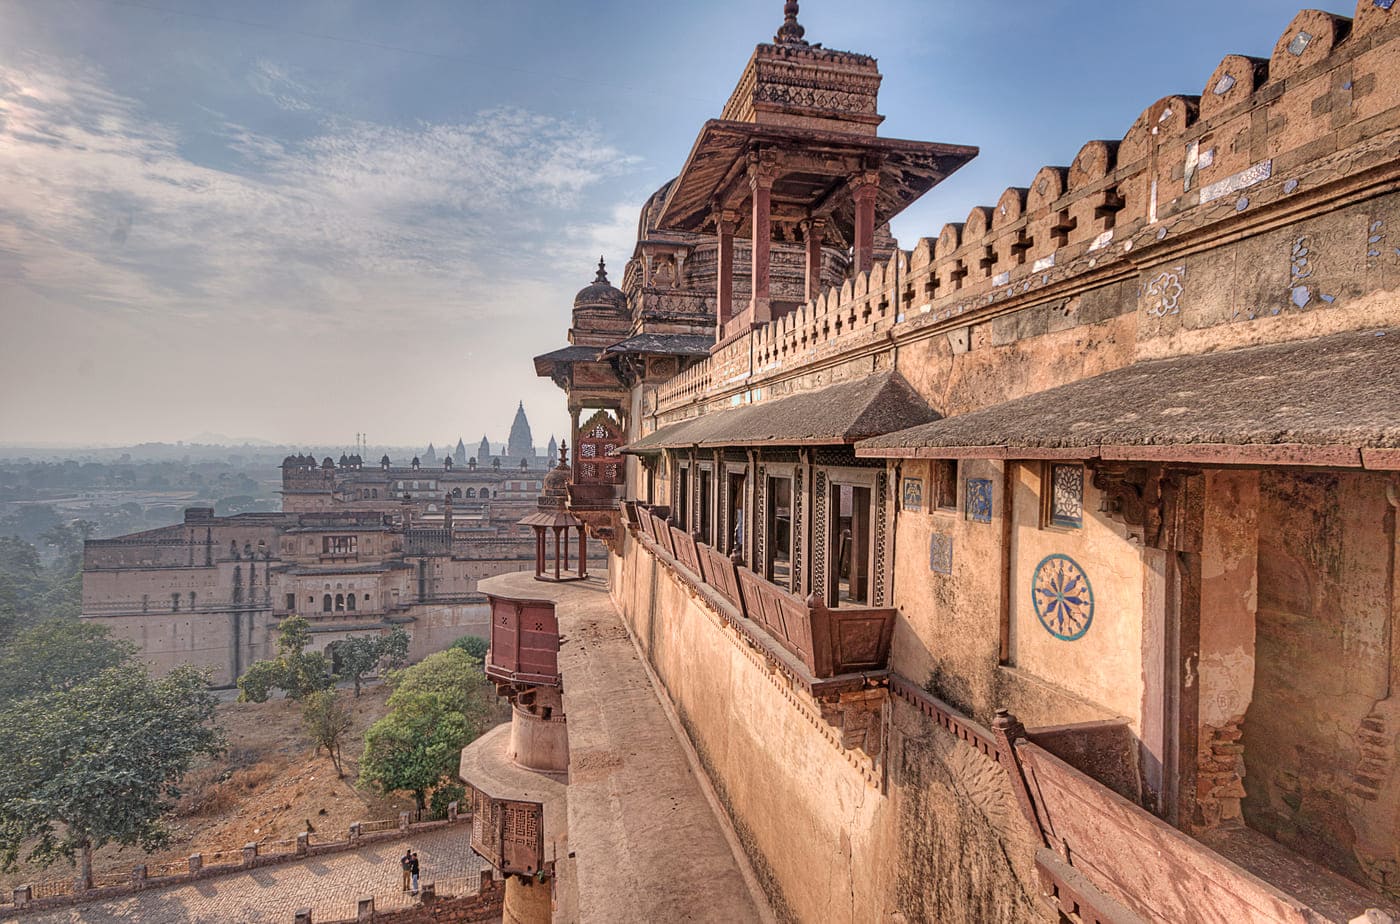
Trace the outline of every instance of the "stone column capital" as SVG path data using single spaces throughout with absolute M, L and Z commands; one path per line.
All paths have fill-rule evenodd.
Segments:
M 750 188 L 754 190 L 760 189 L 771 189 L 780 172 L 781 164 L 780 152 L 772 149 L 763 149 L 748 152 L 748 177 Z

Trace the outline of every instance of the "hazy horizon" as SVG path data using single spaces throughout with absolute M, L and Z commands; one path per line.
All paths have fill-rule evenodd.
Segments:
M 353 445 L 355 433 L 404 447 L 433 434 L 504 437 L 522 400 L 539 441 L 569 432 L 563 393 L 533 372 L 531 357 L 565 345 L 573 293 L 590 282 L 600 253 L 617 284 L 632 250 L 640 204 L 680 168 L 703 120 L 717 117 L 755 44 L 769 40 L 782 18 L 782 0 L 718 0 L 685 8 L 683 30 L 642 0 L 600 0 L 587 4 L 328 3 L 80 0 L 0 1 L 0 412 L 0 441 L 6 444 L 125 444 L 186 441 L 199 433 L 246 435 L 282 445 Z M 872 0 L 858 8 L 831 0 L 807 0 L 800 15 L 810 40 L 880 58 L 882 135 L 980 145 L 982 155 L 894 222 L 904 248 L 1032 178 L 1042 164 L 1068 163 L 1088 139 L 1119 138 L 1150 103 L 1171 92 L 1198 94 L 1223 55 L 1265 55 L 1298 8 L 1295 0 L 1181 0 L 1165 22 L 1156 8 L 1098 0 L 931 6 L 924 0 Z M 1322 8 L 1349 15 L 1353 2 L 1324 2 Z

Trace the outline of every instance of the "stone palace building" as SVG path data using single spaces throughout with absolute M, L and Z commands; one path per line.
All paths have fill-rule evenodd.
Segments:
M 490 576 L 532 567 L 535 536 L 518 521 L 533 511 L 549 462 L 533 449 L 523 407 L 518 410 L 506 454 L 457 463 L 451 453 L 431 469 L 414 457 L 409 465 L 396 465 L 385 455 L 377 465 L 366 465 L 357 454 L 319 460 L 307 455 L 287 456 L 282 465 L 283 512 L 215 516 L 211 508 L 189 508 L 181 524 L 84 544 L 82 618 L 108 627 L 115 637 L 132 640 L 157 670 L 187 664 L 212 670 L 215 685 L 230 686 L 252 662 L 275 654 L 277 624 L 293 614 L 310 620 L 314 647 L 321 650 L 355 634 L 380 634 L 402 625 L 412 637 L 411 657 L 416 660 L 467 633 L 485 634 L 487 615 L 476 582 Z
M 1400 905 L 1400 11 L 1388 0 L 1358 0 L 1354 18 L 1303 10 L 1264 55 L 1226 54 L 1198 90 L 1152 101 L 1118 139 L 1088 141 L 1070 163 L 1011 180 L 1001 197 L 903 250 L 888 237 L 887 222 L 978 153 L 974 147 L 881 136 L 876 59 L 808 43 L 792 0 L 774 41 L 758 45 L 720 116 L 703 124 L 679 173 L 642 205 L 637 242 L 615 289 L 604 272 L 576 299 L 567 345 L 534 360 L 566 393 L 577 445 L 597 435 L 595 454 L 575 458 L 567 506 L 609 550 L 609 591 L 779 920 L 822 922 L 1332 922 L 1393 920 Z M 511 750 L 564 797 L 477 781 L 477 812 L 498 836 L 484 853 L 502 870 L 555 881 L 553 897 L 589 894 L 587 848 L 574 792 L 598 779 L 599 765 L 573 767 L 571 726 L 602 706 L 569 673 L 580 662 L 542 584 L 536 601 L 496 599 L 502 625 L 487 666 L 517 704 Z M 506 902 L 520 920 L 549 918 L 550 900 L 522 885 Z M 530 809 L 564 798 L 568 812 Z

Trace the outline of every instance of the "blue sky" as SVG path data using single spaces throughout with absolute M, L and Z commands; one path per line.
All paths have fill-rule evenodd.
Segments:
M 589 281 L 599 252 L 619 271 L 631 250 L 639 204 L 679 168 L 703 120 L 716 117 L 756 42 L 768 40 L 783 17 L 781 0 L 708 0 L 683 4 L 619 0 L 542 0 L 198 2 L 187 0 L 0 0 L 0 443 L 173 441 L 207 431 L 290 443 L 349 444 L 360 430 L 374 442 L 410 444 L 505 437 L 517 400 L 523 399 L 540 442 L 566 426 L 562 392 L 534 377 L 530 357 L 564 344 L 572 293 Z M 1278 0 L 936 2 L 932 0 L 806 0 L 800 14 L 810 40 L 880 58 L 882 135 L 980 145 L 982 155 L 898 219 L 894 231 L 906 248 L 1051 163 L 1067 164 L 1086 140 L 1121 137 L 1142 109 L 1168 93 L 1197 94 L 1225 53 L 1267 56 L 1298 7 Z M 1320 3 L 1321 8 L 1350 16 L 1354 3 Z

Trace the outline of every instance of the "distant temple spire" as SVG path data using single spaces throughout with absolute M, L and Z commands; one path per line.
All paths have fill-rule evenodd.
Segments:
M 530 427 L 524 411 L 522 401 L 519 405 L 509 434 L 506 457 L 513 460 L 533 458 L 535 453 Z
M 799 6 L 798 0 L 787 0 L 784 9 L 784 23 L 779 29 L 774 38 L 775 43 L 781 45 L 807 45 L 808 43 L 804 40 L 805 30 L 797 21 Z

